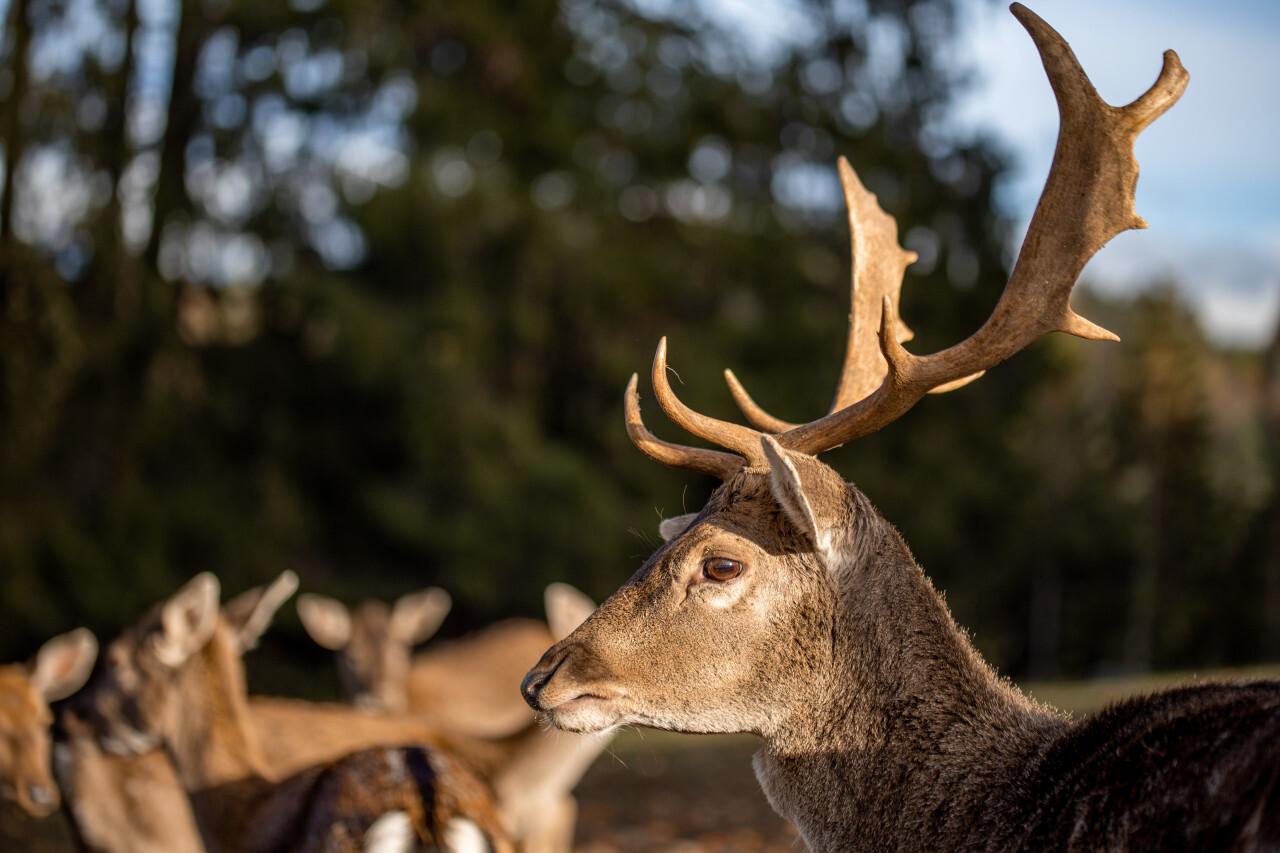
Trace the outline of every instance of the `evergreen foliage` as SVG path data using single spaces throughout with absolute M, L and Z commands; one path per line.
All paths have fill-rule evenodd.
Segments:
M 1005 282 L 1007 223 L 992 202 L 1005 159 L 991 142 L 950 138 L 944 116 L 964 78 L 951 64 L 954 0 L 805 1 L 770 54 L 751 53 L 693 4 L 583 0 L 415 4 L 342 0 L 283 3 L 11 0 L 4 31 L 4 190 L 0 205 L 0 660 L 18 659 L 53 634 L 82 623 L 107 636 L 197 572 L 211 569 L 236 590 L 294 568 L 305 586 L 351 600 L 442 584 L 459 602 L 446 634 L 510 613 L 537 614 L 543 585 L 563 579 L 602 599 L 653 549 L 658 516 L 697 506 L 713 484 L 661 468 L 631 448 L 622 429 L 622 389 L 666 333 L 685 399 L 701 412 L 735 417 L 719 371 L 731 366 L 773 413 L 806 421 L 825 411 L 840 362 L 848 303 L 848 237 L 833 164 L 846 154 L 922 259 L 907 273 L 902 312 L 922 353 L 950 345 L 981 325 Z M 1043 675 L 1240 662 L 1276 648 L 1275 459 L 1261 359 L 1212 350 L 1168 289 L 1130 303 L 1107 305 L 1124 345 L 1046 341 L 964 390 L 925 401 L 893 427 L 829 456 L 897 525 L 984 653 L 1008 672 Z M 651 411 L 657 433 L 679 437 Z

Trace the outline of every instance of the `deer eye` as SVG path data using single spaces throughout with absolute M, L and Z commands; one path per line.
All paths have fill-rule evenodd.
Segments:
M 702 573 L 705 578 L 719 582 L 727 581 L 737 577 L 741 574 L 743 567 L 741 562 L 726 558 L 709 558 L 703 562 Z

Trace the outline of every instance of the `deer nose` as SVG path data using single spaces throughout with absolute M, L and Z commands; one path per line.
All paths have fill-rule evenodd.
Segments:
M 557 645 L 548 650 L 541 658 L 536 666 L 527 673 L 521 684 L 521 693 L 526 702 L 536 711 L 546 710 L 540 706 L 540 695 L 543 689 L 553 676 L 560 666 L 568 656 L 567 648 Z
M 31 783 L 26 786 L 26 791 L 32 814 L 38 817 L 42 817 L 51 813 L 58 806 L 58 798 L 56 790 L 51 784 L 37 783 Z

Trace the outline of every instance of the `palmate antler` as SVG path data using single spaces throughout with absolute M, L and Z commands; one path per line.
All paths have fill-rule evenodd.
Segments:
M 775 432 L 782 447 L 814 455 L 870 433 L 895 420 L 928 393 L 960 386 L 1053 330 L 1097 340 L 1119 340 L 1115 335 L 1074 313 L 1069 305 L 1070 292 L 1085 263 L 1109 240 L 1126 229 L 1147 227 L 1133 209 L 1138 167 L 1132 148 L 1138 134 L 1178 100 L 1190 79 L 1174 51 L 1165 51 L 1163 68 L 1154 86 L 1128 106 L 1117 108 L 1102 101 L 1063 38 L 1031 11 L 1016 2 L 1010 10 L 1029 32 L 1038 49 L 1059 106 L 1060 130 L 1050 173 L 1008 284 L 988 321 L 967 340 L 930 356 L 912 356 L 901 345 L 911 334 L 898 320 L 894 304 L 904 271 L 915 255 L 898 247 L 895 221 L 882 211 L 843 160 L 840 165 L 853 235 L 854 269 L 850 335 L 845 364 L 830 414 L 798 427 L 772 417 L 755 405 L 730 371 L 725 371 L 730 388 L 749 421 L 760 430 Z M 731 452 L 727 453 L 671 444 L 655 438 L 641 423 L 635 376 L 627 388 L 626 417 L 630 437 L 644 452 L 666 465 L 704 472 L 726 480 L 744 466 L 765 467 L 758 430 L 713 419 L 687 409 L 675 395 L 666 379 L 666 338 L 655 355 L 651 380 L 663 412 L 684 429 Z M 878 333 L 862 325 L 873 314 L 875 301 L 882 305 Z

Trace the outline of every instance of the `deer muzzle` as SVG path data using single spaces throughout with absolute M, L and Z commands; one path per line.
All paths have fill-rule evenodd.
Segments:
M 623 722 L 626 692 L 620 687 L 607 666 L 580 644 L 567 639 L 548 650 L 539 662 L 526 676 L 521 685 L 521 692 L 527 703 L 558 728 L 574 732 L 598 732 Z

